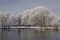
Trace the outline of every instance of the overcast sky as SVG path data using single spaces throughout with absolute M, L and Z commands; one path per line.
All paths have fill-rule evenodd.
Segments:
M 4 14 L 10 13 L 14 13 L 15 14 L 20 13 L 27 9 L 33 8 L 39 6 L 43 6 L 49 9 L 51 9 L 51 11 L 55 12 L 58 17 L 60 17 L 60 0 L 0 0 L 0 11 L 2 11 L 6 13 Z

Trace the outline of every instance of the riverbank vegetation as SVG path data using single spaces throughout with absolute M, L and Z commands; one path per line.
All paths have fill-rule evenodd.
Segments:
M 14 15 L 8 14 L 5 15 L 4 13 L 0 11 L 0 26 L 7 25 L 34 25 L 42 27 L 54 27 L 55 28 L 60 27 L 60 20 L 58 19 L 57 18 L 55 14 L 55 12 L 54 14 L 51 10 L 44 7 L 35 7 L 37 8 L 28 9 L 18 15 Z

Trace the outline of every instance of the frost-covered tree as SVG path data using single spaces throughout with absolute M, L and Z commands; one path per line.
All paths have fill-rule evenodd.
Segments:
M 21 25 L 21 22 L 22 14 L 17 15 L 18 17 L 17 16 L 18 21 L 18 25 Z
M 2 13 L 4 12 L 0 11 L 0 26 L 2 26 L 6 25 L 7 20 L 7 16 Z
M 37 8 L 29 9 L 23 12 L 22 19 L 22 24 L 29 25 L 40 25 L 41 27 L 48 26 L 54 23 L 55 18 L 55 14 L 48 9 L 44 7 L 35 7 Z
M 60 23 L 59 20 L 55 20 L 54 24 L 52 26 L 57 29 L 60 27 Z
M 7 25 L 20 25 L 21 23 L 21 19 L 22 15 L 17 15 L 11 14 L 10 13 L 9 18 L 7 21 Z
M 7 25 L 18 25 L 18 17 L 15 15 L 10 15 L 8 21 L 7 20 Z

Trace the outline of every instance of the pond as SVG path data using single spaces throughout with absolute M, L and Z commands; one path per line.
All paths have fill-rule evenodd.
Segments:
M 60 40 L 60 30 L 50 30 L 40 31 L 42 30 L 38 31 L 34 29 L 0 29 L 0 40 Z

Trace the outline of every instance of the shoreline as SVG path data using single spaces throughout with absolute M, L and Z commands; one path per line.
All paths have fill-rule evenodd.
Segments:
M 3 27 L 5 28 L 0 27 L 0 29 L 33 29 L 44 30 L 60 30 L 60 28 L 48 27 Z

